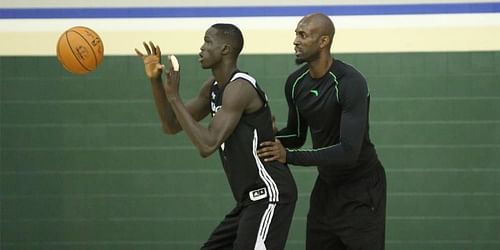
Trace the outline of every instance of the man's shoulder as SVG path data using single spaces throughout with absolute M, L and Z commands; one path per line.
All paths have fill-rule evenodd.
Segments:
M 239 79 L 242 79 L 252 83 L 253 84 L 255 84 L 257 81 L 254 77 L 249 74 L 250 73 L 240 71 L 233 74 L 230 81 L 235 81 Z
M 362 73 L 356 68 L 350 64 L 337 59 L 335 59 L 331 69 L 332 73 L 336 75 L 337 76 L 339 80 L 343 81 L 347 80 L 348 81 L 360 81 L 361 83 L 366 82 L 366 81 Z
M 340 99 L 342 102 L 346 100 L 345 96 L 356 96 L 365 97 L 367 93 L 368 89 L 367 82 L 365 78 L 360 71 L 359 71 L 353 66 L 347 63 L 343 62 L 339 60 L 335 60 L 334 66 L 332 70 L 335 75 L 338 82 Z
M 336 59 L 335 59 L 331 69 L 334 73 L 336 73 L 340 75 L 346 75 L 356 77 L 363 77 L 363 75 L 357 68 L 352 65 L 343 61 Z

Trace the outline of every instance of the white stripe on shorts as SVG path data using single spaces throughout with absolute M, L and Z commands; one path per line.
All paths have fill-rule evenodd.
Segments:
M 270 226 L 273 216 L 276 205 L 277 204 L 269 204 L 268 207 L 264 213 L 263 217 L 262 217 L 259 229 L 257 236 L 256 244 L 254 250 L 266 250 L 265 242 Z

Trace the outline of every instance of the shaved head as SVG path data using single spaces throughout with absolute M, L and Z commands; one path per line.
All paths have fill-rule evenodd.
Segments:
M 325 14 L 319 13 L 313 13 L 304 17 L 300 22 L 306 24 L 311 27 L 311 30 L 313 30 L 319 34 L 321 36 L 328 36 L 330 41 L 329 45 L 331 46 L 335 32 L 335 28 L 333 23 L 331 19 L 327 16 Z
M 295 30 L 296 37 L 294 41 L 296 56 L 295 60 L 297 64 L 301 64 L 305 62 L 309 63 L 323 58 L 327 60 L 331 60 L 330 50 L 332 46 L 335 29 L 333 22 L 329 17 L 321 13 L 313 13 L 308 15 L 307 15 L 300 20 Z

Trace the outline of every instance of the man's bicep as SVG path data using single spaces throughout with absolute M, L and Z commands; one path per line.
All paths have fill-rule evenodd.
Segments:
M 350 88 L 346 88 L 344 98 L 342 101 L 342 113 L 340 129 L 341 141 L 345 148 L 357 153 L 360 149 L 368 121 L 368 94 L 365 82 L 358 82 L 358 84 L 351 84 Z
M 222 144 L 231 134 L 233 132 L 239 121 L 242 114 L 237 112 L 232 111 L 227 108 L 222 107 L 215 115 L 212 119 L 210 123 L 208 128 L 210 134 L 216 138 L 218 145 Z
M 209 131 L 215 135 L 220 145 L 225 139 L 227 139 L 237 126 L 251 99 L 255 97 L 251 94 L 257 93 L 254 90 L 250 91 L 248 84 L 239 84 L 236 82 L 232 82 L 231 85 L 226 87 L 222 101 L 222 106 L 215 115 L 209 125 Z

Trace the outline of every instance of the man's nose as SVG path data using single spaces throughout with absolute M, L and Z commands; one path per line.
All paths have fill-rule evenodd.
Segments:
M 298 45 L 299 44 L 299 40 L 298 37 L 296 37 L 293 42 L 294 45 Z

